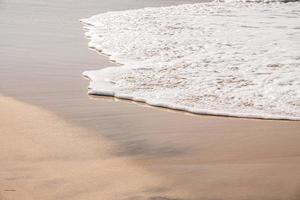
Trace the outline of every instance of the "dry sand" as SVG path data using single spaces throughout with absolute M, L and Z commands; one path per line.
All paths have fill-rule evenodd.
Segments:
M 169 123 L 170 132 L 159 132 L 160 136 L 152 137 L 152 143 L 163 143 L 170 147 L 170 151 L 159 150 L 141 154 L 121 155 L 115 154 L 120 146 L 94 132 L 68 123 L 48 111 L 5 97 L 0 97 L 0 167 L 0 200 L 31 199 L 99 199 L 111 200 L 124 199 L 146 199 L 155 200 L 178 199 L 222 199 L 238 200 L 247 199 L 275 200 L 279 199 L 298 200 L 300 183 L 299 124 L 291 122 L 252 121 L 237 119 L 234 123 L 233 119 L 204 117 L 196 118 L 200 125 L 195 129 L 188 129 L 182 134 L 174 130 L 180 126 Z M 146 138 L 147 130 L 135 139 Z M 196 116 L 187 116 L 192 120 Z
M 148 196 L 163 195 L 164 191 L 156 192 L 157 188 L 168 185 L 168 183 L 157 176 L 134 164 L 131 159 L 112 156 L 110 152 L 114 145 L 110 142 L 91 132 L 67 123 L 53 114 L 40 108 L 28 105 L 6 97 L 0 97 L 0 167 L 0 200 L 20 199 L 24 200 L 41 199 L 86 199 L 128 199 L 133 198 L 137 195 L 142 195 L 144 199 Z M 169 190 L 167 194 L 176 194 Z
M 54 0 L 50 1 L 30 0 L 26 1 L 12 0 L 1 0 L 0 6 L 0 93 L 18 100 L 0 97 L 0 199 L 103 199 L 107 200 L 122 199 L 140 200 L 144 199 L 157 200 L 175 199 L 216 200 L 300 200 L 300 122 L 286 121 L 258 120 L 189 115 L 185 113 L 169 111 L 107 98 L 88 98 L 86 94 L 87 81 L 80 76 L 82 71 L 112 65 L 107 59 L 87 49 L 87 42 L 78 19 L 109 10 L 116 10 L 149 6 L 157 6 L 196 1 L 134 0 L 114 0 L 110 1 L 92 0 L 82 1 Z

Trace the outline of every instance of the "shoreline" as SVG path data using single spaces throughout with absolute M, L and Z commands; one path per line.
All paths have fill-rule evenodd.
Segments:
M 0 170 L 0 174 L 10 177 L 26 173 L 23 177 L 17 177 L 25 181 L 21 183 L 15 178 L 1 179 L 0 185 L 12 184 L 7 188 L 1 188 L 0 194 L 17 186 L 29 193 L 34 190 L 41 199 L 55 199 L 51 194 L 56 192 L 56 177 L 65 184 L 67 190 L 59 190 L 61 196 L 72 199 L 98 199 L 95 194 L 106 188 L 108 193 L 133 191 L 125 187 L 128 180 L 134 180 L 144 174 L 147 179 L 142 179 L 142 184 L 150 183 L 151 188 L 146 191 L 138 190 L 135 195 L 137 200 L 143 200 L 143 195 L 149 195 L 145 199 L 164 195 L 171 200 L 178 198 L 182 200 L 214 199 L 227 200 L 255 199 L 266 200 L 289 199 L 299 199 L 300 177 L 300 123 L 296 121 L 281 121 L 233 118 L 195 115 L 152 107 L 145 105 L 138 106 L 134 103 L 102 97 L 92 98 L 87 95 L 87 81 L 80 76 L 83 71 L 112 65 L 108 59 L 88 49 L 86 40 L 83 36 L 82 25 L 77 21 L 82 16 L 109 10 L 119 10 L 157 4 L 165 5 L 174 3 L 174 1 L 143 1 L 127 0 L 121 3 L 92 0 L 88 3 L 79 1 L 70 4 L 66 1 L 40 2 L 36 0 L 21 3 L 14 0 L 5 3 L 3 12 L 0 12 L 0 24 L 5 31 L 0 32 L 0 36 L 7 39 L 0 41 L 1 64 L 0 73 L 0 90 L 4 95 L 17 99 L 17 103 L 11 107 L 20 123 L 15 123 L 16 127 L 21 124 L 19 132 L 29 134 L 28 139 L 24 140 L 16 134 L 13 142 L 8 143 L 6 138 L 15 133 L 11 122 L 4 124 L 0 129 L 5 129 L 7 134 L 1 134 L 1 148 L 8 144 L 15 145 L 2 152 L 5 159 L 10 158 L 14 163 L 20 159 L 11 148 L 16 148 L 23 154 L 17 142 L 24 142 L 29 156 L 44 152 L 33 152 L 31 140 L 37 135 L 30 135 L 30 130 L 44 134 L 31 125 L 45 125 L 45 132 L 50 131 L 46 138 L 56 135 L 55 141 L 70 141 L 68 131 L 87 134 L 83 137 L 75 136 L 76 143 L 68 142 L 72 147 L 65 150 L 62 142 L 56 151 L 54 142 L 47 144 L 47 139 L 36 138 L 37 142 L 41 142 L 55 151 L 54 158 L 67 169 L 68 163 L 82 172 L 69 175 L 64 179 L 62 174 L 51 175 L 59 172 L 58 165 L 51 161 L 52 170 L 47 168 L 51 174 L 39 172 L 45 170 L 49 157 L 45 157 L 38 162 L 18 163 L 19 167 L 12 170 Z M 118 174 L 113 176 L 110 172 L 95 175 L 99 166 L 88 159 L 92 155 L 100 161 L 103 155 L 108 161 L 105 169 L 110 169 L 110 159 L 116 159 L 113 170 Z M 111 185 L 106 186 L 99 182 L 102 176 L 118 184 L 118 176 L 123 177 L 121 190 Z M 97 154 L 97 148 L 102 149 L 102 141 L 109 146 L 109 153 L 105 152 L 101 155 Z M 45 182 L 44 188 L 40 189 L 31 186 Z M 3 121 L 16 118 L 2 115 Z M 82 153 L 81 160 L 76 156 L 79 149 Z M 4 103 L 0 107 L 5 110 L 8 103 Z M 37 176 L 31 171 L 31 167 L 39 173 Z M 83 177 L 85 184 L 77 184 Z M 46 119 L 50 118 L 54 121 L 42 120 L 41 115 Z M 67 130 L 60 140 L 62 130 Z M 37 180 L 26 176 L 27 172 Z M 73 191 L 71 186 L 73 182 L 76 186 Z M 90 183 L 93 191 L 88 189 Z M 83 176 L 85 170 L 90 171 Z M 16 111 L 21 108 L 24 112 Z M 122 171 L 124 167 L 129 171 Z M 137 173 L 132 172 L 137 168 Z M 38 115 L 32 116 L 34 112 Z M 10 115 L 10 110 L 6 111 Z
M 116 98 L 129 100 L 148 104 L 152 106 L 162 107 L 170 109 L 188 112 L 202 115 L 225 116 L 243 118 L 266 119 L 299 121 L 300 119 L 298 111 L 298 107 L 292 105 L 297 105 L 297 100 L 299 99 L 292 100 L 293 98 L 287 95 L 281 94 L 276 96 L 276 100 L 282 95 L 284 100 L 285 98 L 294 103 L 288 104 L 287 101 L 281 104 L 285 109 L 281 107 L 277 108 L 278 102 L 269 100 L 274 96 L 266 92 L 261 92 L 256 85 L 260 85 L 262 80 L 258 79 L 254 80 L 248 79 L 244 80 L 243 86 L 231 84 L 230 87 L 232 91 L 242 88 L 240 92 L 249 90 L 250 92 L 244 94 L 246 96 L 256 95 L 261 97 L 262 101 L 250 101 L 248 98 L 244 99 L 242 94 L 240 97 L 234 93 L 229 97 L 223 94 L 222 86 L 214 82 L 214 79 L 208 79 L 212 82 L 219 88 L 215 91 L 213 87 L 210 87 L 214 92 L 208 94 L 197 96 L 197 93 L 188 94 L 193 97 L 200 99 L 198 104 L 194 101 L 180 101 L 180 98 L 184 99 L 185 92 L 179 89 L 174 81 L 174 85 L 170 87 L 175 88 L 175 92 L 172 90 L 176 95 L 179 90 L 181 92 L 175 97 L 169 98 L 164 94 L 169 91 L 163 84 L 170 82 L 171 77 L 164 81 L 164 78 L 156 77 L 158 82 L 155 87 L 150 85 L 155 85 L 155 83 L 148 84 L 148 82 L 143 82 L 142 80 L 155 75 L 150 73 L 148 75 L 147 71 L 155 71 L 156 68 L 160 69 L 156 63 L 155 68 L 148 63 L 148 65 L 143 67 L 143 62 L 137 58 L 135 60 L 135 55 L 130 53 L 130 50 L 147 60 L 156 58 L 155 59 L 160 60 L 162 56 L 157 57 L 144 55 L 143 53 L 139 54 L 140 51 L 145 52 L 149 46 L 151 51 L 151 45 L 147 46 L 147 42 L 146 44 L 147 48 L 143 49 L 143 44 L 140 42 L 136 42 L 133 49 L 125 50 L 128 48 L 122 48 L 130 41 L 134 43 L 135 40 L 139 41 L 139 38 L 132 38 L 127 41 L 125 35 L 128 37 L 136 31 L 140 31 L 140 36 L 147 31 L 143 29 L 149 28 L 149 25 L 144 28 L 141 24 L 141 30 L 137 30 L 129 24 L 124 21 L 125 26 L 121 25 L 124 19 L 127 15 L 139 18 L 137 14 L 143 15 L 147 15 L 147 19 L 153 15 L 150 10 L 157 15 L 165 9 L 168 9 L 172 11 L 172 7 L 165 7 L 161 10 L 158 8 L 151 10 L 153 7 L 147 7 L 142 9 L 121 11 L 101 13 L 97 15 L 94 15 L 89 18 L 81 19 L 80 21 L 83 25 L 84 34 L 88 41 L 89 48 L 101 55 L 106 57 L 108 60 L 117 62 L 122 68 L 115 68 L 115 66 L 107 66 L 99 70 L 89 70 L 82 73 L 83 76 L 89 79 L 88 94 L 92 95 L 109 96 Z M 211 103 L 217 106 L 213 106 L 208 103 L 208 107 L 205 103 L 205 95 L 210 96 L 214 96 L 216 103 Z M 281 85 L 271 84 L 266 84 L 266 91 L 274 91 L 271 93 L 277 93 L 270 88 L 274 87 L 279 89 Z M 224 101 L 225 98 L 233 100 L 238 106 L 233 109 L 226 108 L 232 106 L 229 102 Z M 235 79 L 244 79 L 232 73 L 228 73 Z M 174 6 L 174 8 L 183 8 L 189 4 L 184 4 L 179 6 Z M 202 90 L 208 89 L 210 84 L 204 84 Z M 135 52 L 136 45 L 140 45 L 141 50 Z M 297 87 L 295 86 L 294 89 L 290 87 L 290 91 L 294 91 L 296 96 Z M 216 78 L 222 82 L 226 81 L 221 76 Z M 268 108 L 268 101 L 272 102 L 271 106 L 274 110 Z M 269 75 L 262 81 L 267 81 L 273 75 Z M 140 86 L 136 80 L 136 79 L 144 83 Z M 135 21 L 135 23 L 141 23 L 143 18 L 139 20 Z M 221 93 L 226 97 L 218 96 L 217 92 Z M 234 99 L 242 99 L 245 101 L 235 101 Z M 293 78 L 298 71 L 293 71 Z M 213 73 L 206 75 L 214 77 Z M 189 80 L 188 77 L 184 77 L 183 80 Z M 138 68 L 141 72 L 135 73 Z M 265 74 L 271 74 L 276 72 L 269 72 Z M 217 68 L 212 68 L 219 73 Z M 145 22 L 151 24 L 151 20 Z M 129 77 L 122 75 L 127 73 Z M 248 84 L 256 86 L 248 87 Z M 245 104 L 253 106 L 241 106 Z M 190 87 L 192 84 L 185 84 Z M 201 93 L 201 90 L 197 90 L 198 93 Z M 236 69 L 242 71 L 237 66 Z M 144 67 L 148 70 L 143 71 Z M 230 54 L 224 54 L 230 57 Z M 281 79 L 278 77 L 272 79 Z M 260 29 L 264 29 L 264 27 L 260 27 Z M 117 34 L 120 30 L 121 34 Z M 155 30 L 152 34 L 156 34 Z M 173 34 L 172 30 L 169 34 Z M 268 70 L 264 68 L 260 70 Z M 165 73 L 164 76 L 169 77 Z M 260 98 L 252 98 L 256 100 Z M 295 80 L 295 85 L 298 84 Z M 202 70 L 198 71 L 204 71 L 208 69 Z M 199 57 L 200 60 L 203 57 Z M 255 67 L 255 61 L 253 64 Z M 177 71 L 174 68 L 173 71 Z M 251 73 L 247 75 L 251 76 Z M 195 84 L 193 86 L 197 88 Z M 188 99 L 191 97 L 185 97 Z M 287 79 L 288 77 L 282 78 Z M 143 89 L 144 87 L 148 89 Z M 144 74 L 139 76 L 142 73 Z

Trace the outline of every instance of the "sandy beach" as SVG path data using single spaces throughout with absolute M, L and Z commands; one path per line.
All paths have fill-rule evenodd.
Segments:
M 198 1 L 140 1 L 128 0 L 120 2 L 116 1 L 59 1 L 43 2 L 35 0 L 21 2 L 17 0 L 0 1 L 0 23 L 1 27 L 0 38 L 0 93 L 4 95 L 0 97 L 0 199 L 109 199 L 190 200 L 250 200 L 254 199 L 267 200 L 300 200 L 300 123 L 296 121 L 264 120 L 194 115 L 110 98 L 90 97 L 86 95 L 88 82 L 80 75 L 85 70 L 102 68 L 114 65 L 108 59 L 89 50 L 79 19 L 110 10 L 121 10 L 151 6 L 161 6 L 185 3 L 192 3 Z
M 134 164 L 132 160 L 124 157 L 112 156 L 111 151 L 115 146 L 110 142 L 94 133 L 67 123 L 53 114 L 40 108 L 35 107 L 6 97 L 0 97 L 1 125 L 0 129 L 1 133 L 0 161 L 1 169 L 0 199 L 71 199 L 123 199 L 131 198 L 139 194 L 146 196 L 155 195 L 155 188 L 168 185 L 168 181 L 163 181 L 159 176 L 150 173 Z

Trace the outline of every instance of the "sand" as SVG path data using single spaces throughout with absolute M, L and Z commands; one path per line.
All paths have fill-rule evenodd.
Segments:
M 155 195 L 155 188 L 165 186 L 168 182 L 140 167 L 134 164 L 131 159 L 112 156 L 110 150 L 115 147 L 111 142 L 84 129 L 67 123 L 62 119 L 47 111 L 6 97 L 0 97 L 0 110 L 1 114 L 0 123 L 0 139 L 1 143 L 0 150 L 0 164 L 1 168 L 0 173 L 0 200 L 17 199 L 99 199 L 127 199 L 135 197 L 138 194 L 146 197 Z M 159 194 L 163 195 L 164 191 Z
M 248 120 L 237 119 L 236 123 L 240 122 L 239 126 L 228 127 L 230 119 L 222 118 L 216 120 L 218 127 L 211 123 L 213 118 L 198 118 L 199 123 L 203 125 L 197 128 L 199 132 L 192 131 L 187 129 L 185 137 L 170 128 L 170 133 L 161 131 L 156 143 L 163 143 L 170 151 L 158 150 L 142 154 L 120 155 L 116 153 L 119 148 L 119 144 L 107 139 L 96 132 L 69 123 L 49 111 L 6 97 L 0 97 L 0 167 L 0 200 L 23 199 L 111 199 L 205 199 L 282 199 L 299 200 L 300 170 L 299 143 L 300 139 L 299 131 L 299 125 L 291 122 L 271 122 L 275 127 L 269 128 L 265 125 L 266 121 L 258 121 L 255 129 L 251 129 Z M 144 138 L 148 131 L 145 130 L 136 140 Z M 248 127 L 248 132 L 242 127 Z M 177 127 L 170 124 L 169 127 Z
M 192 1 L 152 1 L 148 0 L 100 1 L 96 0 L 82 1 L 50 1 L 30 0 L 26 1 L 6 0 L 0 2 L 0 38 L 6 38 L 0 40 L 0 93 L 13 98 L 1 98 L 0 109 L 1 116 L 0 133 L 0 199 L 139 199 L 161 200 L 164 196 L 170 199 L 223 200 L 300 200 L 300 122 L 245 119 L 192 115 L 109 98 L 95 98 L 86 96 L 88 82 L 79 75 L 85 70 L 102 68 L 113 64 L 105 58 L 87 49 L 87 41 L 83 36 L 83 29 L 77 19 L 110 10 L 117 10 L 150 6 L 159 6 Z

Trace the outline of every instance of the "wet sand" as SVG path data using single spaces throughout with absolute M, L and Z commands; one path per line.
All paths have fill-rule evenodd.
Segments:
M 23 117 L 14 122 L 1 122 L 0 158 L 5 168 L 0 168 L 0 199 L 20 199 L 20 196 L 3 196 L 12 188 L 23 188 L 19 195 L 28 194 L 28 199 L 33 195 L 38 199 L 99 199 L 100 191 L 107 187 L 106 196 L 100 199 L 147 199 L 157 200 L 159 196 L 166 196 L 170 199 L 228 199 L 295 200 L 300 199 L 300 122 L 244 119 L 192 115 L 185 113 L 166 110 L 109 98 L 91 98 L 86 95 L 88 82 L 79 75 L 85 70 L 102 68 L 113 64 L 105 58 L 87 49 L 87 41 L 83 36 L 82 26 L 77 19 L 110 10 L 116 10 L 149 6 L 160 6 L 190 1 L 136 1 L 132 0 L 120 1 L 61 1 L 55 0 L 50 2 L 9 0 L 0 2 L 0 24 L 1 28 L 0 37 L 0 93 L 27 103 L 12 103 L 10 110 L 15 110 L 10 119 L 15 119 L 21 112 Z M 53 148 L 57 140 L 67 143 L 72 128 L 79 129 L 75 145 L 66 149 L 62 148 L 53 149 L 54 154 L 32 149 L 32 140 Z M 98 168 L 101 172 L 102 155 L 95 152 L 97 147 L 101 149 L 109 143 L 109 151 L 104 153 L 105 157 L 116 161 L 114 171 L 115 175 L 106 171 L 95 175 Z M 61 131 L 67 135 L 55 140 L 48 134 L 44 135 L 45 139 L 31 134 L 33 124 L 42 124 L 35 129 L 35 133 L 42 129 L 58 135 Z M 127 187 L 120 189 L 113 184 L 107 186 L 105 182 L 101 182 L 102 177 L 123 185 L 139 185 L 140 189 L 132 190 Z M 32 110 L 37 110 L 51 118 L 53 114 L 55 119 L 51 121 L 35 116 L 30 116 Z M 23 162 L 16 152 L 24 152 L 28 156 L 44 157 L 42 159 L 31 158 Z M 69 189 L 57 191 L 56 186 L 63 180 L 70 185 Z M 59 170 L 70 167 L 78 170 L 78 175 L 74 176 Z M 36 175 L 31 171 L 30 176 L 38 176 L 34 179 L 28 177 L 26 167 L 29 166 L 40 173 Z M 3 114 L 8 104 L 6 100 L 0 105 L 2 119 L 9 115 Z M 83 146 L 91 148 L 80 155 L 82 159 L 76 159 L 78 150 Z M 147 176 L 140 183 L 133 183 L 138 176 Z M 28 140 L 24 140 L 17 132 L 28 134 Z M 81 131 L 90 136 L 88 141 L 81 137 Z M 17 150 L 11 148 L 8 144 L 17 144 Z M 47 168 L 48 163 L 61 167 Z M 135 172 L 122 171 L 125 166 Z M 102 164 L 106 168 L 110 168 L 110 162 Z M 145 191 L 155 192 L 145 197 Z M 16 171 L 8 169 L 17 164 Z M 39 185 L 50 180 L 49 184 Z M 127 191 L 131 194 L 122 196 Z M 27 144 L 19 145 L 19 141 Z M 101 141 L 95 145 L 94 141 Z

